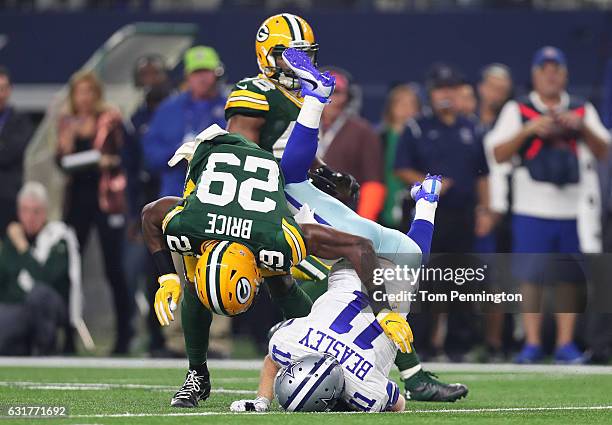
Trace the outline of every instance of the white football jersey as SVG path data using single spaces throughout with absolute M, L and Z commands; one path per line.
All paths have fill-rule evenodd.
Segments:
M 399 389 L 396 383 L 387 379 L 390 369 L 394 363 L 397 350 L 392 341 L 385 336 L 372 311 L 368 304 L 368 295 L 362 291 L 361 283 L 354 270 L 344 268 L 329 275 L 329 290 L 314 303 L 311 312 L 307 317 L 290 320 L 274 334 L 269 343 L 269 355 L 275 363 L 282 367 L 303 356 L 315 352 L 325 352 L 334 356 L 343 365 L 346 385 L 344 399 L 352 409 L 370 412 L 378 412 L 386 410 L 397 402 Z

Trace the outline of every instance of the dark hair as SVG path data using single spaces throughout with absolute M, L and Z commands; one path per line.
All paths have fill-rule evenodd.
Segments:
M 164 57 L 158 54 L 149 54 L 138 57 L 134 65 L 133 71 L 133 75 L 134 85 L 137 87 L 142 87 L 142 83 L 140 80 L 139 73 L 144 67 L 151 66 L 156 68 L 164 73 L 168 73 L 168 70 L 165 59 Z
M 12 84 L 11 76 L 9 71 L 7 67 L 0 65 L 0 76 L 5 76 L 8 80 L 10 85 L 11 84 Z

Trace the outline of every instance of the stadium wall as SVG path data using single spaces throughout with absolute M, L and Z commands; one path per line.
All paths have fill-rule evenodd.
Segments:
M 525 90 L 528 83 L 531 57 L 536 48 L 546 44 L 557 45 L 568 54 L 572 89 L 596 101 L 606 59 L 612 56 L 612 12 L 590 11 L 572 12 L 494 11 L 470 11 L 458 13 L 373 14 L 369 13 L 308 13 L 302 14 L 313 26 L 321 47 L 320 64 L 336 64 L 351 71 L 363 88 L 365 116 L 373 120 L 378 120 L 385 92 L 391 83 L 421 80 L 431 62 L 445 60 L 457 65 L 470 80 L 476 80 L 481 66 L 494 61 L 507 63 L 513 71 L 520 90 Z M 193 22 L 200 26 L 197 42 L 217 47 L 226 66 L 228 82 L 257 72 L 253 48 L 255 32 L 268 13 L 237 12 L 201 13 L 157 13 L 102 12 L 56 13 L 13 13 L 1 12 L 0 20 L 0 62 L 11 69 L 16 85 L 64 83 L 105 40 L 119 28 L 132 22 Z

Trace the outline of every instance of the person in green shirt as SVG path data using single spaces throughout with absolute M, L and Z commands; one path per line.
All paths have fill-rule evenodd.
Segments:
M 65 342 L 64 351 L 74 351 L 71 326 L 77 326 L 82 319 L 80 281 L 80 259 L 75 234 L 64 223 L 47 221 L 47 196 L 45 188 L 39 183 L 29 182 L 20 190 L 17 200 L 18 221 L 9 224 L 0 251 L 0 307 L 1 315 L 12 316 L 13 320 L 5 320 L 4 323 L 14 323 L 12 327 L 6 327 L 0 331 L 0 353 L 19 351 L 18 346 L 22 343 L 33 346 L 38 354 L 52 354 L 55 350 L 56 337 L 58 328 L 63 328 L 65 332 Z M 21 316 L 25 320 L 17 320 Z
M 391 89 L 387 97 L 383 113 L 383 118 L 380 133 L 384 151 L 384 177 L 387 190 L 383 210 L 379 219 L 380 223 L 387 227 L 398 229 L 403 225 L 403 203 L 407 193 L 405 184 L 395 176 L 394 165 L 398 142 L 408 122 L 420 113 L 420 104 L 419 99 L 413 87 L 407 84 L 400 84 Z

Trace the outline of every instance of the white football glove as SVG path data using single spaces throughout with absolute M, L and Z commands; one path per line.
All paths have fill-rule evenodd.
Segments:
M 264 412 L 268 410 L 270 405 L 270 400 L 264 397 L 258 397 L 253 400 L 238 400 L 231 403 L 230 410 L 233 412 L 247 412 L 251 411 L 260 412 Z

